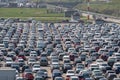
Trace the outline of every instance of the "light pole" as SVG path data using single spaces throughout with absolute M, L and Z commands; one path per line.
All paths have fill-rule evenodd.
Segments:
M 87 18 L 89 21 L 90 17 L 90 12 L 89 14 L 90 8 L 90 0 L 87 0 L 87 6 L 88 14 Z

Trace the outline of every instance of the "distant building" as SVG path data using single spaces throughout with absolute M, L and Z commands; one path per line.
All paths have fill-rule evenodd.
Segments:
M 18 7 L 24 7 L 24 4 L 22 3 L 18 3 Z
M 97 24 L 101 24 L 105 23 L 105 21 L 101 19 L 96 19 L 94 23 Z
M 60 13 L 64 12 L 64 8 L 63 8 L 59 6 L 57 6 L 46 4 L 48 14 L 49 13 Z
M 11 3 L 17 3 L 17 0 L 9 0 L 6 2 Z
M 18 4 L 19 3 L 27 3 L 29 1 L 27 0 L 16 0 Z
M 18 7 L 22 7 L 29 8 L 36 8 L 36 3 L 30 2 L 26 2 L 28 3 L 19 3 Z
M 6 3 L 0 3 L 0 8 L 4 7 L 8 7 L 8 4 Z
M 80 20 L 80 13 L 79 12 L 75 12 L 75 14 L 74 12 L 72 16 L 71 14 L 71 22 L 79 22 Z
M 8 2 L 8 0 L 0 0 L 0 2 Z
M 38 3 L 37 6 L 37 8 L 47 8 L 47 7 L 46 3 Z
M 8 2 L 7 4 L 8 0 L 0 0 L 0 7 L 7 7 L 8 6 Z
M 72 16 L 75 12 L 79 12 L 76 10 L 68 9 L 70 10 L 66 10 L 65 13 L 65 17 L 71 17 L 71 14 Z
M 14 2 L 9 3 L 9 6 L 7 7 L 13 7 L 11 8 L 18 7 L 18 4 Z

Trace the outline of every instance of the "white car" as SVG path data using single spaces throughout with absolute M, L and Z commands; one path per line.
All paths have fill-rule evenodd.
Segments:
M 104 62 L 104 60 L 102 59 L 98 59 L 96 60 L 96 64 L 100 65 L 99 64 Z
M 16 77 L 20 76 L 19 75 L 19 72 L 16 70 Z
M 94 63 L 89 65 L 89 70 L 92 70 L 90 71 L 94 70 L 99 69 L 99 65 Z
M 71 75 L 70 80 L 79 80 L 78 76 L 72 76 Z
M 37 53 L 36 51 L 31 51 L 30 54 L 30 56 L 35 58 L 36 60 L 38 58 Z
M 35 72 L 36 72 L 40 70 L 40 65 L 36 64 L 34 66 L 33 64 L 32 71 Z
M 34 59 L 29 59 L 28 61 L 28 65 L 32 65 L 36 63 L 36 60 Z
M 6 58 L 6 61 L 5 66 L 11 66 L 11 65 L 13 62 L 12 58 Z
M 62 77 L 55 77 L 55 80 L 64 80 L 64 78 Z
M 68 70 L 66 74 L 67 77 L 74 76 L 75 74 L 74 70 Z
M 99 66 L 100 69 L 105 68 L 108 66 L 107 62 L 102 62 L 104 63 L 100 63 Z
M 16 80 L 24 80 L 24 78 L 22 77 L 17 77 Z

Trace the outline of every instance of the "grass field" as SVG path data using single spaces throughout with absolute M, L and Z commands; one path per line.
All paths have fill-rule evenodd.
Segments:
M 47 13 L 47 9 L 43 8 L 0 8 L 0 17 L 64 17 L 64 13 Z
M 36 1 L 43 2 L 72 2 L 70 3 L 75 2 L 81 2 L 83 0 L 33 0 L 31 1 L 38 2 Z
M 7 18 L 16 18 L 25 19 L 23 20 L 27 19 L 26 20 L 31 18 L 37 20 L 41 20 L 43 22 L 60 22 L 64 20 L 70 20 L 70 18 L 64 17 L 64 13 L 47 13 L 47 10 L 44 8 L 0 8 L 0 17 Z M 85 21 L 86 21 L 86 18 L 84 17 L 80 18 Z
M 9 18 L 16 18 L 27 19 L 32 18 L 38 20 L 44 21 L 48 21 L 55 22 L 65 20 L 70 18 L 65 18 L 64 15 L 64 13 L 47 13 L 47 9 L 43 8 L 0 8 L 0 17 Z
M 90 11 L 93 12 L 100 13 L 114 16 L 119 17 L 120 17 L 120 0 L 111 0 L 111 2 L 109 3 L 105 3 L 93 4 L 95 3 L 90 4 L 90 8 L 91 6 Z M 86 10 L 87 12 L 87 3 L 85 4 L 80 4 L 75 7 L 82 10 Z

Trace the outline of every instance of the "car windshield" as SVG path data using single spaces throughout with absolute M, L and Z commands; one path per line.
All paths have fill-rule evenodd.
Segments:
M 23 79 L 16 79 L 19 80 L 25 80 Z
M 110 61 L 115 61 L 115 58 L 111 58 L 111 59 L 108 60 Z
M 101 73 L 96 73 L 95 76 L 101 76 L 103 74 Z
M 98 67 L 98 65 L 93 65 L 90 67 Z
M 18 61 L 21 62 L 25 62 L 22 60 Z
M 114 65 L 120 67 L 120 64 L 116 64 Z
M 48 72 L 46 71 L 48 70 L 42 69 L 39 71 Z
M 12 62 L 12 60 L 6 60 L 6 62 Z
M 53 67 L 59 67 L 59 64 L 53 64 Z
M 40 66 L 39 65 L 35 65 L 34 68 L 40 68 Z
M 59 60 L 55 59 L 57 60 L 52 60 L 52 62 L 59 62 Z
M 25 72 L 30 72 L 31 74 L 32 70 L 28 69 L 26 69 Z
M 94 68 L 91 69 L 93 70 L 99 70 L 99 68 L 98 67 L 94 67 Z
M 35 60 L 28 60 L 31 62 L 35 62 Z
M 76 68 L 80 69 L 84 69 L 84 67 L 82 66 L 80 66 Z
M 63 80 L 63 78 L 61 77 L 59 77 L 54 80 Z
M 70 80 L 80 80 L 77 78 L 73 78 Z
M 68 73 L 74 73 L 74 71 L 68 71 Z
M 38 73 L 37 71 L 37 75 L 43 75 L 45 73 L 43 71 L 39 71 Z
M 42 78 L 35 78 L 35 80 L 45 80 Z
M 82 75 L 86 78 L 89 78 L 91 76 L 88 74 L 84 74 Z
M 58 72 L 54 74 L 57 76 L 61 76 L 61 74 L 62 73 Z
M 103 66 L 109 66 L 106 64 L 100 64 Z

